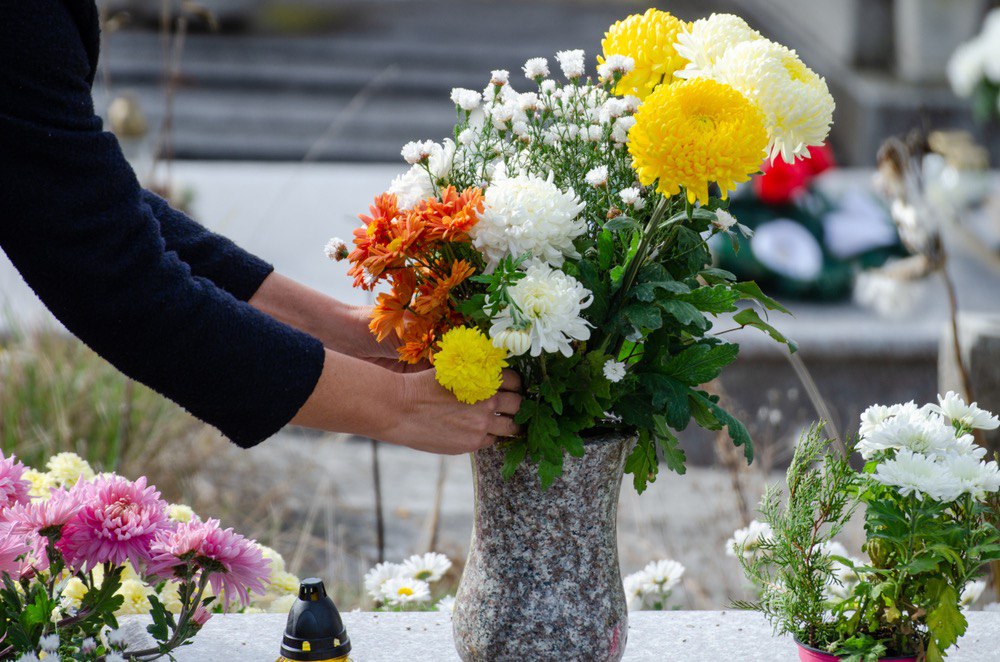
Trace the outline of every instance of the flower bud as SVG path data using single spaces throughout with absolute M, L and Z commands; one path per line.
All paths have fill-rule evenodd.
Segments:
M 506 348 L 511 355 L 523 355 L 531 348 L 531 338 L 530 334 L 527 330 L 511 329 L 506 329 L 493 336 L 492 341 L 495 347 Z

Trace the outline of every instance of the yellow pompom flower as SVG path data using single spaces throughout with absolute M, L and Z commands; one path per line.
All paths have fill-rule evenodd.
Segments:
M 30 497 L 42 500 L 48 500 L 51 495 L 51 489 L 59 486 L 58 482 L 47 472 L 41 472 L 29 467 L 22 473 L 22 478 L 29 481 L 30 485 L 29 492 Z
M 88 462 L 75 453 L 71 452 L 61 452 L 51 457 L 46 464 L 50 477 L 61 486 L 69 488 L 74 486 L 80 480 L 88 481 L 95 478 L 95 472 Z
M 494 346 L 488 337 L 477 329 L 464 327 L 456 327 L 444 334 L 439 343 L 440 351 L 433 357 L 437 381 L 443 386 L 453 392 L 459 401 L 470 404 L 490 398 L 498 391 L 501 384 L 501 370 L 507 366 L 505 350 Z
M 198 519 L 196 514 L 191 507 L 183 504 L 170 504 L 168 507 L 168 519 L 174 522 L 183 523 L 188 523 L 193 520 Z
M 713 182 L 719 184 L 723 199 L 738 183 L 746 181 L 760 169 L 768 142 L 768 136 L 761 111 L 744 96 L 730 87 L 709 79 L 694 79 L 660 87 L 640 106 L 635 116 L 636 122 L 629 134 L 629 150 L 633 158 L 633 165 L 643 186 L 658 182 L 657 190 L 667 196 L 677 195 L 683 186 L 690 202 L 709 200 L 708 185 Z
M 603 55 L 597 58 L 602 65 L 606 58 L 613 55 L 630 56 L 634 61 L 634 68 L 621 79 L 615 90 L 618 95 L 634 95 L 641 99 L 646 97 L 661 83 L 671 83 L 674 79 L 674 72 L 685 67 L 688 61 L 675 50 L 678 35 L 689 28 L 689 24 L 676 18 L 670 13 L 651 8 L 643 14 L 636 14 L 617 22 L 608 29 L 602 42 Z
M 153 589 L 137 579 L 124 579 L 116 594 L 121 596 L 125 599 L 122 604 L 115 612 L 115 616 L 130 615 L 141 615 L 148 614 L 151 608 L 149 597 L 154 593 Z

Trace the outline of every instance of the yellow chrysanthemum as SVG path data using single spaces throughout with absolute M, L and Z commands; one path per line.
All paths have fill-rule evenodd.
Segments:
M 603 56 L 598 56 L 598 61 L 603 64 L 605 58 L 615 54 L 631 57 L 635 64 L 633 70 L 624 76 L 614 91 L 619 95 L 635 95 L 641 99 L 646 97 L 661 83 L 671 83 L 674 79 L 674 72 L 685 67 L 688 62 L 674 49 L 678 34 L 688 28 L 689 24 L 666 12 L 651 8 L 643 14 L 635 14 L 611 26 L 602 41 Z
M 443 386 L 453 392 L 459 401 L 471 404 L 491 397 L 498 391 L 501 384 L 501 370 L 507 366 L 505 350 L 494 346 L 488 337 L 476 329 L 464 327 L 456 327 L 445 333 L 440 342 L 440 351 L 433 357 L 437 381 Z
M 746 181 L 761 167 L 768 141 L 763 115 L 757 107 L 741 94 L 730 87 L 709 79 L 694 79 L 660 87 L 646 99 L 635 115 L 636 123 L 630 131 L 629 150 L 633 158 L 633 165 L 643 186 L 658 181 L 657 190 L 668 196 L 677 195 L 683 186 L 690 202 L 709 200 L 708 185 L 717 182 L 724 198 L 738 183 Z
M 57 481 L 47 472 L 40 472 L 32 468 L 27 468 L 22 475 L 22 478 L 30 482 L 29 497 L 46 500 L 50 497 L 50 490 L 59 486 Z
M 122 605 L 115 612 L 115 616 L 141 614 L 148 614 L 151 608 L 149 597 L 155 591 L 141 581 L 136 579 L 125 579 L 116 593 L 124 598 Z
M 283 571 L 272 573 L 269 580 L 268 592 L 278 595 L 293 594 L 298 594 L 300 581 L 296 575 Z
M 75 453 L 69 452 L 61 452 L 51 457 L 46 465 L 52 479 L 62 486 L 72 488 L 81 478 L 86 481 L 92 480 L 95 476 L 95 472 L 88 462 Z
M 281 554 L 272 548 L 257 543 L 257 546 L 260 550 L 264 559 L 270 560 L 270 566 L 271 576 L 285 571 L 286 567 L 285 561 Z
M 183 504 L 170 504 L 168 507 L 168 518 L 172 521 L 182 523 L 188 523 L 197 518 L 197 515 L 191 507 Z
M 271 602 L 268 608 L 268 613 L 288 613 L 297 599 L 297 595 L 293 594 L 289 594 L 278 598 Z
M 61 599 L 64 606 L 79 609 L 87 592 L 87 589 L 83 582 L 77 577 L 70 577 L 62 591 L 61 595 Z
M 159 600 L 170 613 L 179 614 L 182 606 L 179 589 L 180 585 L 176 582 L 166 582 L 159 594 Z

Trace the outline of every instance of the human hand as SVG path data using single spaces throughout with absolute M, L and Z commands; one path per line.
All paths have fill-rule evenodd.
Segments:
M 384 441 L 438 454 L 461 454 L 471 452 L 491 445 L 501 438 L 517 436 L 521 428 L 512 421 L 521 404 L 521 378 L 512 370 L 503 370 L 501 389 L 491 398 L 471 405 L 459 402 L 452 393 L 439 384 L 430 369 L 404 376 L 401 410 L 396 420 L 383 436 Z

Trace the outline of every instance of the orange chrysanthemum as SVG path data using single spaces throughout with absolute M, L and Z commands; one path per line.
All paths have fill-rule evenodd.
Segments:
M 433 241 L 469 242 L 468 232 L 478 221 L 484 206 L 481 188 L 469 188 L 459 194 L 454 187 L 449 186 L 442 191 L 440 200 L 431 198 L 420 203 L 414 211 L 425 219 L 427 227 L 427 239 Z
M 420 287 L 418 296 L 413 303 L 413 310 L 417 313 L 423 315 L 429 315 L 448 305 L 450 293 L 456 287 L 463 282 L 475 272 L 475 268 L 464 260 L 459 260 L 451 264 L 451 273 L 445 278 L 434 278 Z
M 365 262 L 369 259 L 374 248 L 385 245 L 392 239 L 391 230 L 393 222 L 399 214 L 397 198 L 395 194 L 385 193 L 376 197 L 374 203 L 370 208 L 371 216 L 359 215 L 359 219 L 364 223 L 363 227 L 355 228 L 353 232 L 355 249 L 347 256 L 351 264 L 348 274 L 354 277 L 354 286 L 366 289 L 372 289 L 373 281 L 366 282 L 365 273 Z
M 407 317 L 406 313 L 416 287 L 415 274 L 411 270 L 403 269 L 392 273 L 392 279 L 393 287 L 391 293 L 380 293 L 371 314 L 369 328 L 379 342 L 386 338 L 390 333 L 395 332 L 396 336 L 401 338 L 405 330 Z

